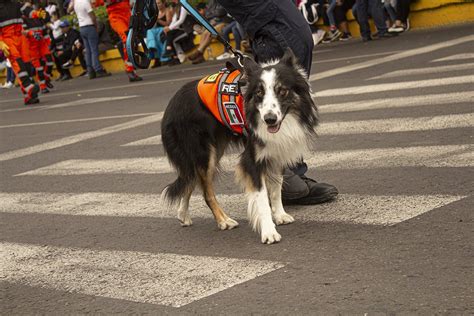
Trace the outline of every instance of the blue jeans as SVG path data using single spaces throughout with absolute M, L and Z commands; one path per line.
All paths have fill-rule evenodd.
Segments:
M 10 82 L 14 83 L 15 81 L 15 74 L 12 68 L 11 67 L 7 67 L 6 78 L 6 82 Z
M 369 23 L 369 12 L 373 19 L 379 34 L 383 34 L 387 32 L 387 28 L 384 17 L 383 5 L 380 0 L 356 0 L 356 7 L 357 5 L 356 13 L 357 19 L 360 29 L 361 36 L 364 38 L 370 38 L 371 34 Z
M 162 62 L 168 61 L 172 58 L 166 57 L 162 57 L 166 50 L 166 40 L 161 42 L 161 35 L 164 29 L 163 27 L 155 27 L 147 31 L 146 41 L 149 52 L 150 58 L 158 59 Z
M 390 0 L 385 0 L 384 5 L 385 9 L 387 12 L 389 16 L 391 21 L 393 22 L 395 21 L 397 17 L 395 9 L 392 5 Z
M 238 22 L 234 21 L 232 21 L 232 22 L 225 26 L 222 31 L 222 36 L 225 40 L 229 42 L 229 33 L 233 33 L 234 38 L 235 42 L 235 49 L 240 50 L 241 50 L 241 43 L 244 32 L 242 28 Z
M 328 7 L 326 12 L 328 17 L 330 26 L 336 26 L 336 21 L 334 15 L 334 10 L 336 6 L 336 0 L 329 0 L 329 7 Z
M 101 65 L 99 61 L 99 47 L 98 49 L 99 39 L 98 34 L 96 28 L 92 25 L 87 25 L 89 26 L 80 27 L 80 32 L 85 48 L 85 57 L 88 73 L 93 71 L 97 72 L 103 70 Z

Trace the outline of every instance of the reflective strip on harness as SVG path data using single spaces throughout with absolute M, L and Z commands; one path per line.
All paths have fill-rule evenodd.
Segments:
M 4 21 L 0 23 L 0 27 L 5 27 L 9 25 L 18 24 L 22 24 L 23 22 L 24 21 L 20 18 L 16 18 L 18 19 L 12 19 Z

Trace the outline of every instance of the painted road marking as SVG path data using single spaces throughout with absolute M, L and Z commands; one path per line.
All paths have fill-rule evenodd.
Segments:
M 85 94 L 93 92 L 101 92 L 109 90 L 122 89 L 126 90 L 130 89 L 130 84 L 121 85 L 108 87 L 104 87 L 93 89 L 89 89 L 72 91 L 68 92 L 56 93 L 48 95 L 42 95 L 40 99 L 45 99 L 60 96 L 70 95 Z M 144 86 L 161 84 L 166 83 L 180 82 L 202 78 L 204 76 L 201 75 L 197 76 L 193 76 L 173 79 L 163 80 L 147 81 L 140 83 L 140 87 Z M 22 100 L 24 99 L 16 98 L 18 99 L 12 99 L 4 100 L 0 101 L 0 103 L 5 103 Z
M 388 108 L 398 108 L 420 106 L 425 106 L 445 104 L 448 106 L 451 104 L 460 103 L 474 103 L 474 92 L 456 92 L 452 93 L 425 95 L 404 97 L 388 98 L 369 100 L 354 101 L 341 103 L 317 105 L 321 113 L 333 113 L 346 112 L 370 110 Z
M 25 213 L 54 214 L 76 216 L 105 216 L 171 218 L 176 218 L 176 210 L 160 202 L 160 194 L 96 193 L 54 193 L 39 192 L 35 193 L 0 193 L 1 200 L 0 213 Z M 286 208 L 299 222 L 322 222 L 379 225 L 393 225 L 464 198 L 466 196 L 450 195 L 375 195 L 341 194 L 335 202 L 313 206 L 294 206 Z M 239 220 L 246 219 L 247 200 L 243 194 L 219 194 L 216 198 L 230 216 Z M 191 217 L 213 219 L 213 215 L 201 196 L 196 195 L 191 198 L 190 207 Z
M 463 71 L 470 70 L 474 69 L 474 63 L 465 63 L 467 64 L 451 65 L 447 65 L 434 67 L 434 66 L 422 68 L 405 69 L 391 72 L 378 76 L 370 78 L 369 80 L 373 80 L 378 79 L 399 77 L 408 76 L 420 75 L 427 74 L 435 74 L 456 71 Z
M 129 251 L 103 250 L 93 250 L 81 248 L 69 248 L 12 243 L 0 243 L 0 279 L 5 282 L 10 282 L 35 287 L 131 301 L 179 307 L 220 292 L 234 286 L 284 267 L 283 263 L 260 260 L 219 257 L 197 256 Z
M 8 109 L 4 110 L 0 110 L 0 113 L 6 112 L 19 111 L 27 111 L 42 110 L 46 110 L 67 107 L 76 106 L 80 106 L 88 104 L 94 104 L 102 102 L 113 101 L 118 101 L 138 97 L 137 95 L 132 95 L 130 96 L 109 97 L 93 98 L 87 98 L 63 103 L 54 105 L 44 106 L 27 107 Z
M 310 81 L 314 81 L 350 72 L 357 70 L 366 68 L 378 65 L 384 63 L 398 60 L 427 53 L 441 49 L 468 42 L 474 41 L 474 35 L 470 35 L 451 40 L 422 47 L 401 52 L 392 55 L 379 58 L 355 64 L 342 67 L 335 68 L 330 70 L 318 73 L 312 74 L 309 79 Z
M 150 116 L 119 124 L 107 127 L 97 130 L 78 134 L 62 138 L 48 142 L 3 153 L 0 154 L 0 161 L 5 161 L 22 157 L 53 149 L 55 149 L 80 142 L 86 140 L 106 135 L 120 131 L 161 121 L 164 112 L 157 112 L 159 113 Z
M 430 61 L 433 62 L 450 61 L 457 60 L 474 59 L 474 53 L 463 53 L 461 54 L 457 54 L 453 55 Z
M 122 146 L 143 146 L 156 145 L 160 145 L 162 144 L 161 139 L 161 135 L 156 135 L 158 136 L 154 136 L 143 139 L 125 144 L 121 145 Z
M 358 86 L 345 88 L 340 88 L 323 90 L 312 94 L 313 97 L 329 97 L 347 95 L 354 95 L 379 92 L 392 91 L 415 89 L 430 87 L 444 86 L 460 84 L 465 84 L 474 83 L 474 76 L 470 75 L 463 76 L 442 78 L 422 80 L 402 82 L 395 82 L 379 84 Z
M 315 152 L 310 156 L 304 158 L 309 165 L 315 165 L 322 170 L 361 169 L 374 168 L 411 167 L 419 166 L 435 168 L 440 167 L 474 167 L 474 145 L 447 145 L 445 146 L 426 146 L 383 148 L 337 151 L 327 151 Z M 96 160 L 80 159 L 66 160 L 47 166 L 17 174 L 16 176 L 52 176 L 104 174 L 161 174 L 174 172 L 166 157 L 151 157 L 149 158 L 105 159 Z M 238 154 L 231 154 L 223 157 L 220 162 L 222 169 L 228 171 L 234 170 L 238 162 Z
M 433 116 L 412 118 L 408 117 L 402 118 L 382 119 L 336 122 L 323 123 L 318 131 L 318 134 L 323 135 L 365 134 L 404 132 L 416 131 L 439 130 L 453 128 L 459 128 L 474 127 L 474 113 L 467 113 L 465 114 L 460 114 Z
M 160 112 L 152 112 L 150 113 L 143 113 L 131 114 L 121 115 L 109 116 L 75 119 L 63 120 L 53 121 L 37 122 L 31 123 L 13 124 L 0 126 L 0 129 L 9 128 L 21 127 L 36 126 L 56 124 L 69 123 L 84 122 L 100 120 L 116 119 L 121 118 L 127 118 L 154 115 Z

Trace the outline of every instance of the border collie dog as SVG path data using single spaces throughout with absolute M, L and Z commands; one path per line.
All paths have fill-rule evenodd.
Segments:
M 306 74 L 298 64 L 292 50 L 288 49 L 282 58 L 265 64 L 258 64 L 246 56 L 243 60 L 243 77 L 246 83 L 242 90 L 246 131 L 245 135 L 238 136 L 216 119 L 204 105 L 197 91 L 198 81 L 191 82 L 184 85 L 171 100 L 164 114 L 162 122 L 162 142 L 170 163 L 174 166 L 179 177 L 163 191 L 163 199 L 171 205 L 178 204 L 178 218 L 183 226 L 193 225 L 189 212 L 189 200 L 196 185 L 200 185 L 205 201 L 211 210 L 220 229 L 225 230 L 237 227 L 238 223 L 227 215 L 217 201 L 213 185 L 213 179 L 218 169 L 219 161 L 229 145 L 240 145 L 243 150 L 237 167 L 236 178 L 245 190 L 248 200 L 248 216 L 252 228 L 260 234 L 262 243 L 270 244 L 281 241 L 281 236 L 277 231 L 275 225 L 288 224 L 293 222 L 294 218 L 285 212 L 281 199 L 282 175 L 284 168 L 299 162 L 304 154 L 309 151 L 316 135 L 315 128 L 318 122 L 317 109 L 311 97 L 311 90 Z

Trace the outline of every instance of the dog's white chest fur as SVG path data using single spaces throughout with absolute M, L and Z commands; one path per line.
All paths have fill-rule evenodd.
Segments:
M 259 161 L 266 159 L 283 166 L 288 165 L 292 165 L 301 160 L 302 156 L 309 151 L 309 134 L 298 120 L 296 116 L 292 114 L 288 114 L 282 122 L 280 129 L 277 133 L 269 133 L 265 124 L 260 123 L 255 131 L 257 136 L 266 144 L 263 148 L 258 148 L 256 155 L 256 160 Z

